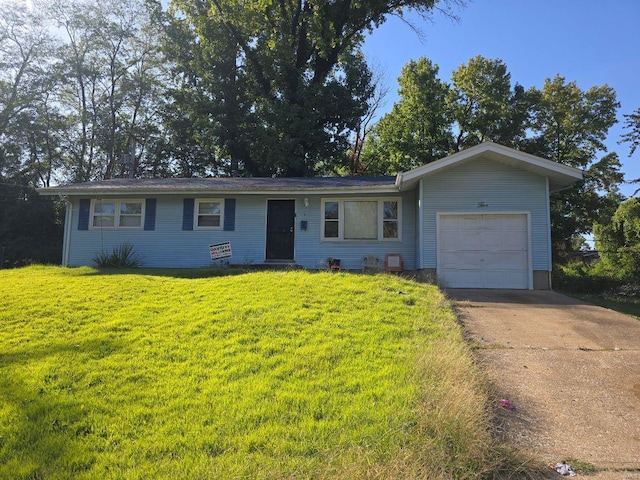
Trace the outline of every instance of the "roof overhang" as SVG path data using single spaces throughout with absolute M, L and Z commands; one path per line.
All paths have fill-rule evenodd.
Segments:
M 444 158 L 392 177 L 315 177 L 293 178 L 170 178 L 120 179 L 64 185 L 37 189 L 41 195 L 106 197 L 127 195 L 131 196 L 156 195 L 217 195 L 296 195 L 315 194 L 330 195 L 353 194 L 391 194 L 415 189 L 420 179 L 443 172 L 472 160 L 485 159 L 497 162 L 548 178 L 550 192 L 561 190 L 583 179 L 583 173 L 578 169 L 545 159 L 507 147 L 490 142 L 486 142 Z
M 368 194 L 398 193 L 394 177 L 354 177 L 290 178 L 205 178 L 121 179 L 65 185 L 37 189 L 41 195 L 62 196 L 89 196 L 94 197 L 160 195 L 187 195 L 191 196 L 204 195 L 278 195 L 333 194 L 337 195 L 349 193 Z
M 485 159 L 497 162 L 542 176 L 549 179 L 549 190 L 553 192 L 566 188 L 578 181 L 583 179 L 583 174 L 581 170 L 539 157 L 491 142 L 486 142 L 462 151 L 407 172 L 399 173 L 396 179 L 396 187 L 402 191 L 413 189 L 421 178 L 440 173 L 471 160 L 480 159 Z

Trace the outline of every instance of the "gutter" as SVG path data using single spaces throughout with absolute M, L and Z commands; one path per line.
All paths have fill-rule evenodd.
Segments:
M 168 189 L 147 189 L 143 190 L 125 189 L 101 189 L 81 190 L 67 189 L 53 190 L 55 187 L 47 189 L 38 189 L 39 195 L 78 196 L 88 196 L 92 197 L 97 196 L 103 197 L 129 195 L 225 195 L 315 195 L 342 195 L 346 193 L 372 194 L 391 193 L 398 193 L 397 182 L 395 186 L 387 186 L 375 188 L 369 187 L 354 187 L 327 189 L 298 189 L 276 190 L 230 190 L 221 189 L 217 190 L 209 189 L 192 189 L 188 190 Z
M 64 231 L 63 240 L 62 266 L 67 267 L 69 263 L 70 242 L 73 210 L 73 206 L 71 201 L 69 200 L 67 196 L 61 194 L 60 199 L 64 201 L 66 206 Z
M 582 175 L 580 179 L 576 179 L 575 181 L 567 185 L 563 186 L 559 188 L 555 188 L 553 189 L 549 188 L 549 193 L 553 193 L 563 191 L 569 189 L 573 187 L 579 182 L 584 182 L 584 170 L 579 170 Z M 547 181 L 549 184 L 549 178 L 547 175 Z

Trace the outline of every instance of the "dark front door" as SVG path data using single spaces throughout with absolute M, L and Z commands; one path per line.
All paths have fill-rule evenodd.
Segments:
M 294 260 L 294 255 L 295 210 L 295 200 L 268 200 L 267 213 L 266 254 L 266 260 Z

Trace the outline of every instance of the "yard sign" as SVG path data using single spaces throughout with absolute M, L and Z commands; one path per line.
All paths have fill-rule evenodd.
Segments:
M 230 242 L 221 243 L 212 245 L 209 246 L 211 261 L 219 260 L 232 257 L 232 253 L 231 249 Z

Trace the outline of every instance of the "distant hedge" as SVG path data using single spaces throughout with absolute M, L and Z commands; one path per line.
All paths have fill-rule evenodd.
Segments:
M 0 184 L 0 268 L 14 268 L 34 263 L 51 264 L 61 264 L 64 217 L 64 204 L 58 200 L 41 196 L 32 188 L 19 185 Z

